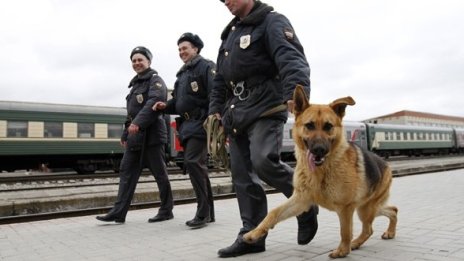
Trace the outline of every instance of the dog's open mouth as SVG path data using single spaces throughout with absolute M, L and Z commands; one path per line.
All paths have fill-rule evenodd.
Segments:
M 305 142 L 307 147 L 306 150 L 306 158 L 311 171 L 314 171 L 316 167 L 320 166 L 324 163 L 325 159 L 325 157 L 311 153 L 311 151 L 307 142 L 307 141 Z

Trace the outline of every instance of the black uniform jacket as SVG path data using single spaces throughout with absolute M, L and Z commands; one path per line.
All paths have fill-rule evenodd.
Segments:
M 162 79 L 155 70 L 150 68 L 141 74 L 134 77 L 129 84 L 130 92 L 126 97 L 127 105 L 127 119 L 121 140 L 126 141 L 129 149 L 134 150 L 140 149 L 145 145 L 153 145 L 167 143 L 167 126 L 162 113 L 152 110 L 153 103 L 160 101 L 166 102 L 167 98 L 167 87 Z M 134 135 L 128 135 L 127 129 L 131 122 L 140 127 L 140 132 Z
M 213 78 L 215 74 L 215 63 L 198 55 L 190 61 L 183 65 L 176 75 L 177 79 L 175 83 L 172 95 L 172 99 L 168 101 L 165 113 L 170 114 L 178 114 L 181 118 L 176 123 L 181 125 L 177 127 L 181 143 L 192 137 L 206 139 L 206 133 L 202 125 L 208 114 L 209 98 L 209 94 L 213 85 Z
M 297 84 L 304 86 L 309 97 L 310 87 L 310 70 L 302 47 L 288 19 L 279 13 L 273 12 L 273 8 L 257 0 L 253 9 L 249 15 L 242 20 L 236 17 L 228 24 L 221 35 L 222 41 L 219 51 L 217 62 L 217 71 L 214 81 L 214 85 L 210 98 L 209 114 L 220 113 L 227 134 L 238 134 L 244 132 L 248 126 L 262 116 L 266 112 L 292 99 L 294 89 Z M 274 117 L 285 121 L 288 115 L 286 110 L 281 110 L 266 117 Z M 234 95 L 233 90 L 242 80 L 245 89 L 240 96 L 240 88 Z

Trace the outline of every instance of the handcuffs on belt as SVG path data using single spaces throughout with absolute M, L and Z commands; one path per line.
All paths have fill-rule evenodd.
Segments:
M 234 85 L 233 86 L 233 92 L 234 96 L 238 97 L 239 99 L 239 100 L 243 101 L 249 98 L 250 94 L 250 90 L 246 88 L 245 87 L 245 81 L 241 81 Z M 242 95 L 245 95 L 243 98 Z

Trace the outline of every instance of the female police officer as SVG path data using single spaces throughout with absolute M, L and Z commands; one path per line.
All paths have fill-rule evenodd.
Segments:
M 229 139 L 232 178 L 237 196 L 243 225 L 235 242 L 230 246 L 219 250 L 218 255 L 222 257 L 240 256 L 244 254 L 265 251 L 265 238 L 254 244 L 246 244 L 242 239 L 242 235 L 256 227 L 267 215 L 267 204 L 266 195 L 260 183 L 260 179 L 281 191 L 285 196 L 290 197 L 293 191 L 292 182 L 293 170 L 281 161 L 279 156 L 282 143 L 283 125 L 287 118 L 287 103 L 291 104 L 292 95 L 296 85 L 300 84 L 304 86 L 308 94 L 310 90 L 309 67 L 302 47 L 286 17 L 276 12 L 271 12 L 273 8 L 257 0 L 221 0 L 235 17 L 226 27 L 221 35 L 222 43 L 220 47 L 217 62 L 217 72 L 210 98 L 209 113 L 221 118 Z M 298 244 L 308 244 L 317 232 L 317 206 L 308 206 L 309 210 L 298 217 Z
M 130 57 L 132 62 L 132 66 L 137 75 L 131 80 L 129 85 L 130 91 L 126 98 L 127 102 L 127 120 L 125 126 L 124 132 L 121 138 L 121 144 L 126 148 L 121 162 L 120 171 L 120 181 L 117 199 L 113 207 L 107 215 L 103 216 L 97 216 L 97 220 L 108 222 L 114 221 L 118 223 L 124 223 L 132 199 L 135 191 L 138 180 L 143 168 L 147 166 L 155 177 L 160 193 L 161 205 L 156 216 L 147 220 L 150 222 L 155 222 L 172 219 L 173 199 L 170 183 L 168 178 L 165 160 L 165 145 L 167 141 L 167 128 L 162 113 L 154 112 L 151 108 L 155 102 L 167 100 L 167 89 L 165 83 L 155 70 L 150 67 L 152 58 L 152 54 L 147 48 L 140 46 L 132 50 Z
M 191 33 L 185 33 L 177 40 L 179 55 L 184 64 L 178 72 L 176 76 L 177 77 L 172 95 L 174 97 L 166 103 L 159 102 L 154 105 L 152 110 L 163 110 L 168 114 L 178 114 L 179 116 L 176 120 L 179 138 L 184 149 L 184 163 L 189 175 L 197 200 L 197 210 L 193 219 L 186 222 L 186 225 L 192 228 L 199 228 L 204 227 L 208 222 L 215 222 L 213 198 L 211 186 L 207 170 L 207 150 L 206 133 L 202 125 L 208 114 L 209 94 L 212 87 L 212 80 L 215 73 L 215 63 L 206 59 L 199 54 L 203 47 L 203 43 L 199 36 Z

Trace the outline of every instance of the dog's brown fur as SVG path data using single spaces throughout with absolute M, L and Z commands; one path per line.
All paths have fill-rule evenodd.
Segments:
M 392 180 L 392 174 L 390 168 L 382 159 L 347 142 L 342 124 L 346 106 L 356 104 L 351 97 L 340 98 L 327 105 L 309 104 L 309 100 L 301 86 L 297 86 L 294 95 L 294 104 L 295 123 L 292 131 L 295 143 L 295 154 L 297 161 L 294 177 L 294 193 L 286 202 L 269 212 L 265 219 L 253 230 L 244 235 L 244 240 L 249 243 L 255 242 L 262 237 L 280 221 L 307 211 L 312 204 L 317 204 L 323 207 L 336 212 L 339 216 L 341 241 L 337 249 L 333 250 L 329 256 L 333 258 L 345 257 L 353 249 L 357 249 L 373 234 L 372 223 L 376 216 L 385 216 L 389 218 L 389 226 L 382 236 L 383 239 L 391 239 L 395 237 L 398 211 L 396 207 L 386 205 Z M 355 209 L 362 223 L 362 233 L 352 241 L 353 216 Z

